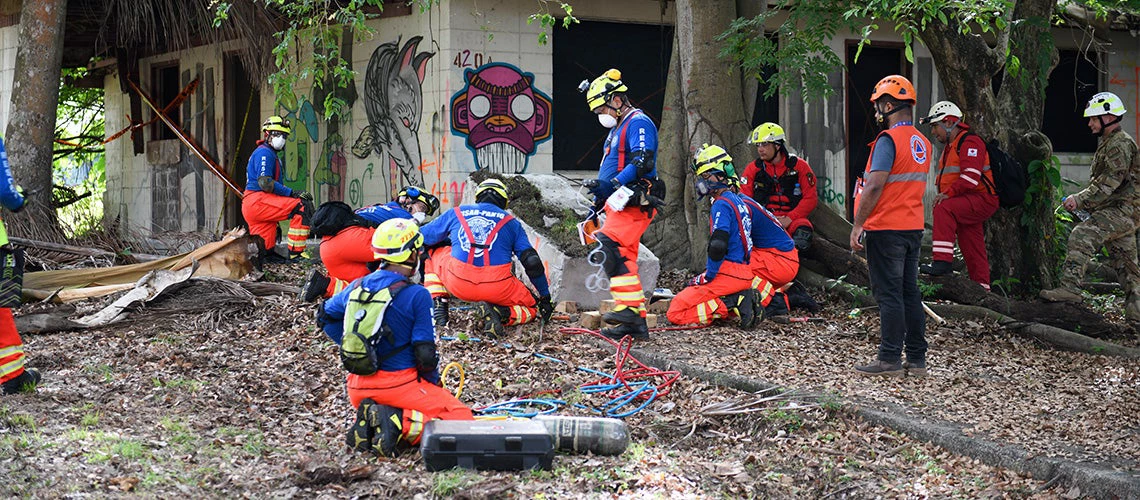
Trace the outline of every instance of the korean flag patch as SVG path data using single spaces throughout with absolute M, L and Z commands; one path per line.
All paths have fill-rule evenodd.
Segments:
M 977 157 L 978 155 L 978 149 L 976 148 L 968 148 L 967 151 L 967 156 L 973 157 Z

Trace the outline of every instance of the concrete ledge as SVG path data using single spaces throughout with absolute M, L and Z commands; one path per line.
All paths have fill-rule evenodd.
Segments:
M 905 414 L 905 407 L 883 403 L 855 402 L 850 408 L 856 415 L 873 424 L 888 427 L 917 439 L 931 443 L 958 454 L 973 457 L 988 465 L 1003 467 L 1026 474 L 1043 481 L 1057 480 L 1061 484 L 1080 487 L 1081 495 L 1096 498 L 1140 498 L 1140 473 L 1121 472 L 1107 466 L 1033 455 L 1019 446 L 1003 444 L 983 438 L 966 436 L 959 426 L 949 421 L 921 418 Z M 676 370 L 686 376 L 748 392 L 755 392 L 780 386 L 756 379 L 712 370 L 670 359 L 655 352 L 636 348 L 631 350 L 632 354 L 643 362 L 663 369 Z M 871 404 L 882 406 L 887 410 L 871 408 Z M 601 345 L 601 339 L 592 339 Z

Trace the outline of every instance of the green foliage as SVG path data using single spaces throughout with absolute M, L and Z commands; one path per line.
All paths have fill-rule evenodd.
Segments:
M 923 297 L 927 299 L 932 298 L 940 291 L 943 286 L 942 284 L 936 284 L 928 283 L 924 281 L 919 281 L 918 284 Z
M 1060 161 L 1055 155 L 1044 161 L 1038 160 L 1031 161 L 1027 166 L 1029 181 L 1023 206 L 1020 223 L 1025 228 L 1027 241 L 1042 241 L 1048 253 L 1058 264 L 1063 261 L 1066 250 L 1069 228 L 1062 220 L 1055 218 L 1044 223 L 1054 224 L 1053 231 L 1047 232 L 1042 222 L 1034 214 L 1050 211 L 1060 204 L 1063 181 L 1060 172 Z
M 105 189 L 105 156 L 102 142 L 106 134 L 105 127 L 104 89 L 79 87 L 76 83 L 88 73 L 85 68 L 64 69 L 61 81 L 53 149 L 53 192 L 51 199 L 57 208 L 61 227 L 73 237 L 101 227 L 103 208 L 102 200 Z M 32 194 L 32 203 L 45 203 L 48 198 L 46 194 Z
M 551 13 L 549 6 L 551 2 L 547 0 L 540 0 L 540 11 L 530 15 L 527 20 L 528 25 L 532 24 L 537 21 L 541 25 L 541 30 L 538 36 L 538 41 L 539 45 L 546 45 L 548 42 L 548 30 L 557 25 L 559 21 L 555 15 Z M 569 3 L 563 2 L 557 2 L 564 15 L 560 22 L 564 29 L 568 29 L 572 24 L 579 23 L 578 19 L 574 17 L 572 13 L 573 9 Z

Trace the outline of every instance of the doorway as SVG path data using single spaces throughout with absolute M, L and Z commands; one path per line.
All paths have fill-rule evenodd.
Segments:
M 875 46 L 864 46 L 856 63 L 855 56 L 858 50 L 858 40 L 848 40 L 846 44 L 845 73 L 847 136 L 847 156 L 846 210 L 848 219 L 853 220 L 854 199 L 849 195 L 853 192 L 856 180 L 860 177 L 865 169 L 870 153 L 869 143 L 873 141 L 881 129 L 875 121 L 873 108 L 869 99 L 876 83 L 884 77 L 893 74 L 899 74 L 911 78 L 911 65 L 905 58 L 903 45 L 895 43 L 879 43 Z
M 229 176 L 240 186 L 246 185 L 246 168 L 248 159 L 256 147 L 256 143 L 260 136 L 261 113 L 260 108 L 260 88 L 253 84 L 249 75 L 237 54 L 227 54 L 224 61 L 225 121 L 225 142 L 224 165 Z M 224 206 L 225 227 L 229 228 L 242 225 L 244 221 L 241 212 L 241 200 L 227 188 Z

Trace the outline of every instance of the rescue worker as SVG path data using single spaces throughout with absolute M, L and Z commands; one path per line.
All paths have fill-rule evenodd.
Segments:
M 1090 217 L 1075 226 L 1068 239 L 1068 251 L 1062 270 L 1059 287 L 1041 291 L 1040 296 L 1047 301 L 1079 303 L 1083 300 L 1078 288 L 1088 263 L 1099 251 L 1102 245 L 1106 247 L 1113 267 L 1117 272 L 1126 291 L 1125 306 L 1126 318 L 1133 322 L 1140 321 L 1140 269 L 1137 265 L 1136 231 L 1140 224 L 1140 159 L 1137 154 L 1137 143 L 1121 126 L 1120 122 L 1126 110 L 1120 98 L 1111 92 L 1101 92 L 1091 98 L 1083 113 L 1090 131 L 1101 138 L 1092 160 L 1089 184 L 1086 188 L 1064 199 L 1063 206 L 1071 212 L 1084 209 L 1090 213 Z
M 304 251 L 309 233 L 309 218 L 313 211 L 311 194 L 305 191 L 295 191 L 281 183 L 284 168 L 277 154 L 284 150 L 287 138 L 291 131 L 290 122 L 278 116 L 269 116 L 262 125 L 263 138 L 258 143 L 247 164 L 247 183 L 242 200 L 242 213 L 252 235 L 262 237 L 265 262 L 280 263 L 288 260 L 274 252 L 279 221 L 289 220 L 287 244 L 291 258 L 299 255 Z
M 752 249 L 750 257 L 750 266 L 754 275 L 752 287 L 756 294 L 756 309 L 762 312 L 757 318 L 757 322 L 762 321 L 765 317 L 788 314 L 790 307 L 787 296 L 799 269 L 798 251 L 791 236 L 787 233 L 778 217 L 747 195 L 738 193 L 748 210 L 751 220 L 751 231 Z M 742 183 L 737 179 L 733 179 L 734 192 L 739 191 Z
M 808 217 L 818 204 L 818 195 L 815 176 L 810 166 L 806 161 L 788 153 L 784 129 L 776 123 L 766 122 L 756 127 L 749 136 L 748 143 L 756 146 L 759 157 L 747 165 L 744 171 L 741 192 L 760 203 L 775 216 L 781 225 L 792 237 L 796 248 L 802 252 L 810 247 L 814 229 Z
M 706 270 L 692 279 L 687 287 L 678 293 L 671 301 L 667 313 L 668 320 L 674 324 L 708 324 L 715 319 L 739 317 L 741 329 L 752 329 L 762 314 L 762 307 L 756 303 L 753 285 L 755 275 L 749 263 L 752 250 L 752 224 L 751 213 L 747 205 L 732 189 L 732 157 L 720 146 L 704 144 L 697 154 L 692 167 L 696 177 L 695 190 L 700 200 L 709 195 L 711 200 L 710 217 L 710 236 L 708 245 Z
M 321 236 L 321 260 L 328 272 L 327 276 L 318 268 L 311 271 L 302 289 L 301 296 L 303 301 L 310 302 L 320 297 L 328 298 L 345 287 L 348 283 L 369 273 L 377 263 L 369 244 L 375 227 L 387 220 L 394 218 L 411 219 L 421 226 L 426 218 L 435 214 L 439 208 L 438 198 L 419 187 L 411 186 L 402 189 L 391 202 L 363 207 L 354 212 L 360 223 L 356 225 L 350 225 L 331 236 Z
M 509 197 L 505 184 L 497 179 L 491 178 L 479 183 L 475 193 L 475 204 L 462 205 L 445 212 L 422 228 L 426 246 L 435 248 L 429 252 L 430 258 L 425 264 L 424 282 L 435 301 L 434 317 L 437 325 L 447 324 L 449 296 L 476 303 L 477 316 L 483 323 L 483 333 L 491 338 L 503 336 L 504 327 L 527 323 L 539 316 L 544 324 L 549 321 L 553 311 L 545 266 L 530 242 L 520 222 L 507 212 Z M 517 256 L 538 295 L 537 299 L 523 283 L 512 274 L 512 256 Z M 450 246 L 439 245 L 450 240 Z
M 890 75 L 880 80 L 875 86 L 870 100 L 874 106 L 876 120 L 886 128 L 873 142 L 864 175 L 856 184 L 854 221 L 849 243 L 852 250 L 866 249 L 872 292 L 879 306 L 881 340 L 876 360 L 867 365 L 855 366 L 856 374 L 877 376 L 924 376 L 926 372 L 925 316 L 917 280 L 919 255 L 924 225 L 923 195 L 930 163 L 931 145 L 927 138 L 913 126 L 913 107 L 916 102 L 915 89 L 909 80 L 899 75 Z M 905 350 L 906 364 L 901 358 Z
M 372 344 L 379 363 L 379 370 L 370 375 L 347 374 L 347 392 L 351 403 L 356 409 L 356 416 L 345 441 L 353 449 L 393 457 L 398 443 L 415 446 L 420 441 L 423 425 L 433 419 L 474 420 L 471 410 L 440 385 L 439 361 L 431 318 L 431 296 L 424 286 L 409 282 L 418 267 L 423 238 L 413 220 L 393 219 L 383 223 L 374 231 L 370 246 L 380 262 L 380 269 L 359 279 L 324 303 L 318 310 L 317 323 L 331 340 L 340 345 L 346 335 L 373 328 L 375 323 L 365 324 L 364 318 L 380 318 L 384 336 Z
M 953 259 L 955 238 L 961 250 L 970 278 L 986 289 L 990 290 L 990 272 L 984 237 L 984 222 L 996 213 L 999 206 L 985 142 L 976 134 L 970 132 L 959 107 L 950 101 L 940 101 L 932 106 L 927 116 L 919 120 L 921 124 L 931 124 L 931 131 L 936 140 L 944 144 L 937 179 L 938 193 L 933 200 L 933 263 L 920 267 L 923 273 L 938 276 L 950 274 Z
M 585 92 L 587 104 L 602 126 L 609 129 L 597 179 L 589 181 L 595 200 L 596 213 L 604 211 L 605 219 L 601 227 L 594 235 L 598 242 L 598 252 L 603 256 L 602 267 L 609 279 L 611 295 L 616 307 L 604 315 L 604 320 L 619 326 L 603 329 L 602 333 L 612 338 L 621 338 L 627 335 L 643 339 L 649 337 L 646 321 L 645 296 L 638 273 L 638 256 L 640 240 L 665 197 L 664 183 L 659 181 L 655 164 L 658 147 L 657 130 L 651 119 L 642 110 L 635 108 L 627 94 L 628 88 L 621 80 L 621 71 L 610 69 L 590 82 L 582 81 L 578 90 Z
M 0 390 L 5 394 L 12 394 L 33 392 L 42 378 L 37 370 L 25 366 L 26 359 L 22 340 L 17 330 L 11 308 L 0 308 Z M 16 185 L 12 176 L 4 143 L 0 139 L 0 204 L 13 212 L 20 212 L 26 204 L 26 200 L 20 187 Z M 0 222 L 0 247 L 9 245 L 7 232 L 2 222 Z M 23 262 L 13 257 L 11 262 L 0 262 L 5 267 L 12 265 L 22 267 Z M 13 270 L 22 274 L 22 268 Z

